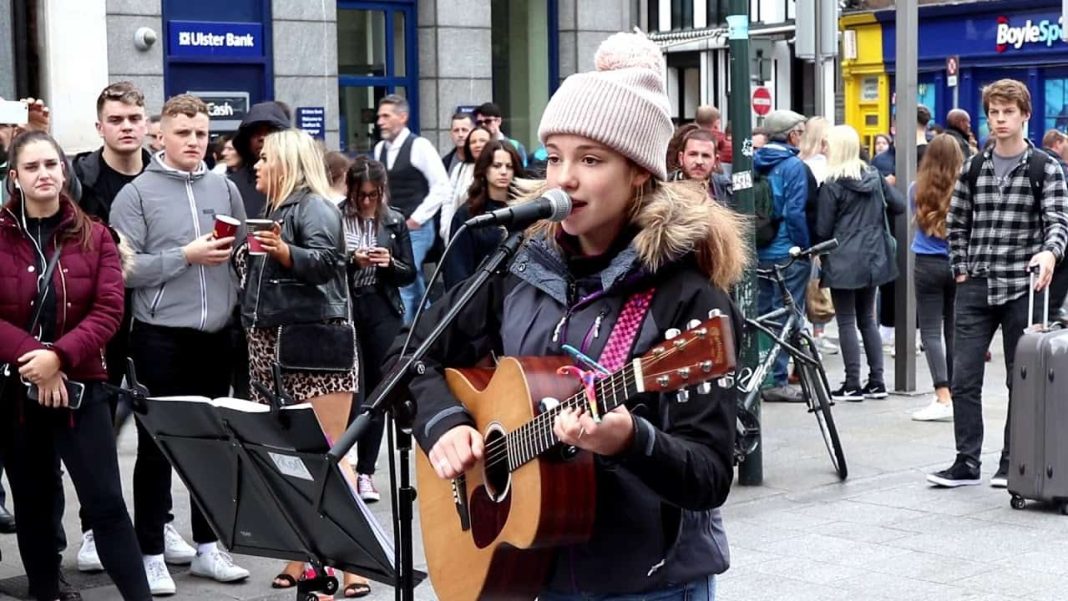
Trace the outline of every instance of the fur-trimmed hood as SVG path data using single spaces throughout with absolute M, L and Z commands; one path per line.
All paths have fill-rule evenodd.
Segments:
M 628 260 L 652 274 L 693 252 L 700 267 L 716 287 L 727 291 L 740 279 L 751 258 L 743 242 L 744 219 L 733 211 L 709 199 L 706 190 L 699 182 L 679 181 L 675 182 L 657 182 L 636 201 L 640 203 L 630 221 L 637 232 L 629 246 L 617 259 Z M 528 234 L 531 243 L 557 255 L 562 253 L 554 239 L 560 224 L 543 222 L 532 227 Z M 522 202 L 538 196 L 547 189 L 544 182 L 523 182 L 521 187 L 531 191 L 515 202 Z M 625 266 L 613 261 L 612 273 L 606 273 L 606 280 L 614 280 L 625 274 L 620 272 Z M 605 281 L 606 287 L 613 282 Z

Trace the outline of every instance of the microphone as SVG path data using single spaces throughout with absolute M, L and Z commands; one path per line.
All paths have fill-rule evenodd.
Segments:
M 556 222 L 564 220 L 570 213 L 572 209 L 572 202 L 569 196 L 561 189 L 555 188 L 547 191 L 540 197 L 534 200 L 520 204 L 503 208 L 471 218 L 464 223 L 469 228 L 477 228 L 496 225 L 504 226 L 510 230 L 521 230 L 539 220 L 546 219 Z

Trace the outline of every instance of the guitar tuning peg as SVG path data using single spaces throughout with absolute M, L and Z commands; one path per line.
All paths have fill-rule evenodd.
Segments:
M 666 331 L 665 336 L 665 340 L 669 340 L 673 339 L 677 337 L 681 334 L 680 330 L 676 328 L 671 328 Z
M 710 382 L 704 382 L 697 387 L 697 392 L 700 394 L 710 394 L 712 386 Z
M 689 392 L 686 388 L 676 391 L 676 402 L 681 404 L 682 403 L 687 403 L 689 400 Z
M 701 321 L 700 321 L 696 319 L 693 319 L 689 321 L 687 325 L 687 329 L 692 330 L 696 328 L 701 325 Z
M 709 311 L 708 316 L 710 318 L 714 318 L 719 317 L 723 314 L 720 310 L 716 309 Z

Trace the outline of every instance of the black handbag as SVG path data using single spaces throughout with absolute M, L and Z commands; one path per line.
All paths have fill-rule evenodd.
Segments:
M 57 245 L 47 264 L 44 272 L 39 281 L 38 290 L 34 302 L 35 309 L 26 331 L 33 335 L 39 324 L 43 310 L 44 300 L 50 285 L 52 276 L 57 265 L 61 252 L 61 247 Z M 0 366 L 0 399 L 4 399 L 11 382 L 17 379 L 17 369 L 6 363 Z
M 352 322 L 347 321 L 340 323 L 318 323 L 279 325 L 276 346 L 276 361 L 282 369 L 292 371 L 335 372 L 348 372 L 355 366 L 355 330 Z

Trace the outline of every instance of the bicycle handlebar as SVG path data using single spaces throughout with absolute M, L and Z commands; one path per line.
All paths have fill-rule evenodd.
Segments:
M 831 239 L 817 244 L 805 250 L 801 250 L 795 247 L 790 250 L 791 257 L 795 260 L 806 257 L 815 257 L 827 254 L 837 248 L 839 244 L 836 238 Z
M 837 248 L 839 244 L 836 238 L 822 242 L 802 251 L 799 247 L 792 247 L 789 252 L 790 257 L 788 261 L 784 263 L 775 265 L 779 269 L 785 269 L 792 265 L 795 261 L 805 258 L 816 257 L 825 255 Z M 774 269 L 756 269 L 755 272 L 758 276 L 769 277 L 774 274 Z

